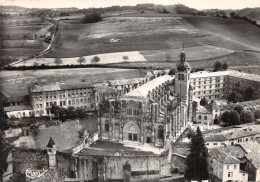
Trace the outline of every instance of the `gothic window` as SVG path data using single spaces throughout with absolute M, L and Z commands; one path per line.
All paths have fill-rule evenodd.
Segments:
M 109 130 L 109 121 L 106 121 L 105 124 L 105 131 L 108 132 Z
M 163 138 L 164 133 L 163 128 L 164 127 L 160 126 L 158 128 L 158 138 Z

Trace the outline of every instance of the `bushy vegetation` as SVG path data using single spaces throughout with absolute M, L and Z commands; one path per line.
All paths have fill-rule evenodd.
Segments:
M 248 101 L 255 100 L 259 99 L 259 94 L 255 88 L 251 85 L 245 87 L 239 82 L 237 83 L 236 83 L 234 88 L 233 89 L 231 94 L 229 94 L 228 99 L 229 102 L 237 103 L 238 102 Z
M 221 118 L 220 116 L 221 120 L 226 124 L 224 125 L 236 125 L 249 123 L 253 123 L 255 120 L 260 118 L 260 110 L 256 110 L 253 108 L 248 108 L 246 109 L 242 107 L 244 106 L 237 104 L 239 105 L 235 105 L 233 108 L 222 113 Z
M 87 13 L 83 19 L 82 18 L 82 23 L 94 23 L 98 22 L 102 20 L 101 14 L 99 12 L 95 11 Z
M 227 70 L 228 68 L 228 66 L 226 62 L 222 63 L 218 61 L 216 62 L 215 62 L 213 71 L 218 71 Z
M 62 121 L 64 121 L 68 119 L 83 118 L 87 116 L 87 113 L 85 109 L 83 108 L 76 108 L 75 110 L 75 108 L 71 106 L 67 108 L 63 108 L 56 105 L 52 105 L 51 112 L 56 118 Z

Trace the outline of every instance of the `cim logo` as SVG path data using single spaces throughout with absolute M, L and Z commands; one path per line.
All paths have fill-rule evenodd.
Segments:
M 48 171 L 43 168 L 43 170 L 32 170 L 29 168 L 25 170 L 22 170 L 21 172 L 26 174 L 26 177 L 34 179 L 34 178 L 38 178 L 44 176 L 44 173 Z

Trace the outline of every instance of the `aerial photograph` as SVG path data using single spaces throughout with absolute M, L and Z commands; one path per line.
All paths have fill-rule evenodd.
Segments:
M 0 182 L 260 182 L 260 0 L 113 0 L 0 0 Z

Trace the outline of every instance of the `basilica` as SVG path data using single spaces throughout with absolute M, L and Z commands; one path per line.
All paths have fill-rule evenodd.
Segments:
M 108 100 L 106 106 L 102 109 L 103 111 L 100 119 L 99 120 L 99 131 L 100 139 L 105 140 L 110 140 L 118 142 L 130 141 L 162 148 L 165 148 L 166 142 L 169 141 L 173 141 L 184 131 L 192 117 L 192 99 L 193 93 L 190 84 L 190 71 L 191 69 L 185 58 L 184 50 L 180 55 L 180 60 L 176 67 L 176 71 L 175 76 L 165 75 L 157 77 L 129 92 L 121 96 L 117 99 L 112 99 Z

